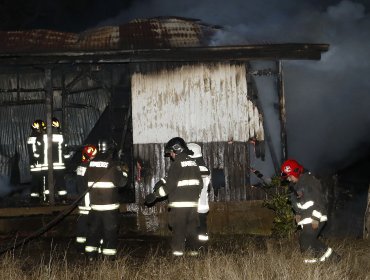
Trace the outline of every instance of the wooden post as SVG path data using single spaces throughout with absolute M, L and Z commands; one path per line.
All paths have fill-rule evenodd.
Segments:
M 283 77 L 283 70 L 282 63 L 280 60 L 276 62 L 278 71 L 277 76 L 277 83 L 279 99 L 280 120 L 281 128 L 281 156 L 282 161 L 286 160 L 288 157 L 287 142 L 286 123 L 286 119 L 285 98 L 284 84 Z
M 364 221 L 363 238 L 365 239 L 369 239 L 370 231 L 370 184 L 369 186 L 367 200 L 367 205 L 364 217 Z
M 62 103 L 61 114 L 61 124 L 60 122 L 61 128 L 61 132 L 64 137 L 64 141 L 66 141 L 66 136 L 65 138 L 66 132 L 66 113 L 65 113 L 67 102 L 68 95 L 66 94 L 65 79 L 65 74 L 63 71 L 61 79 L 61 85 L 62 89 L 61 94 Z
M 47 185 L 49 192 L 49 201 L 50 205 L 55 205 L 54 188 L 53 168 L 52 147 L 52 122 L 53 100 L 52 77 L 52 72 L 50 68 L 45 68 L 45 89 L 46 97 L 45 95 L 46 107 L 46 114 L 47 136 L 47 163 L 48 161 Z
M 248 84 L 248 92 L 251 91 L 256 95 L 258 96 L 255 101 L 257 105 L 258 109 L 260 113 L 263 117 L 263 125 L 265 140 L 269 149 L 271 158 L 273 163 L 275 174 L 279 174 L 280 172 L 280 165 L 276 151 L 273 145 L 273 143 L 270 131 L 267 120 L 266 120 L 262 104 L 259 97 L 259 93 L 257 88 L 255 82 L 252 81 L 254 77 L 248 76 L 247 80 Z M 251 65 L 247 64 L 248 66 L 247 71 L 250 66 Z M 250 162 L 249 165 L 248 167 L 250 167 Z

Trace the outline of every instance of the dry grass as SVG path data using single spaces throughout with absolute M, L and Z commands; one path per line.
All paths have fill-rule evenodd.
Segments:
M 0 258 L 0 279 L 43 279 L 47 280 L 54 279 L 78 280 L 115 279 L 157 279 L 164 280 L 169 279 L 173 280 L 188 279 L 223 279 L 227 280 L 246 279 L 287 279 L 302 280 L 317 279 L 323 280 L 352 279 L 370 279 L 370 246 L 369 241 L 359 240 L 332 241 L 332 245 L 342 256 L 342 261 L 338 263 L 329 263 L 307 265 L 303 264 L 301 255 L 298 251 L 296 241 L 275 241 L 270 239 L 241 237 L 234 239 L 219 238 L 213 241 L 203 255 L 199 257 L 188 257 L 174 258 L 163 253 L 160 248 L 148 248 L 145 254 L 138 256 L 126 251 L 126 255 L 120 257 L 115 261 L 109 261 L 103 260 L 90 263 L 83 260 L 77 255 L 70 257 L 69 248 L 59 249 L 57 244 L 51 244 L 48 251 L 35 256 L 30 256 L 21 250 L 10 252 Z

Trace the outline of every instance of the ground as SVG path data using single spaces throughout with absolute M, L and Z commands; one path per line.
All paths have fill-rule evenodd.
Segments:
M 296 236 L 291 239 L 275 239 L 270 237 L 258 236 L 230 235 L 211 235 L 210 241 L 202 246 L 203 253 L 208 250 L 217 251 L 221 251 L 224 253 L 234 253 L 238 251 L 242 252 L 252 248 L 261 252 L 281 251 L 287 254 L 292 250 L 298 250 L 298 241 Z M 77 251 L 73 236 L 70 237 L 38 237 L 27 242 L 19 246 L 14 250 L 13 248 L 9 250 L 15 256 L 34 261 L 41 256 L 47 257 L 48 256 L 62 254 L 64 258 L 72 262 L 77 262 L 84 261 L 86 258 Z M 150 252 L 160 256 L 166 257 L 170 255 L 170 236 L 144 235 L 133 234 L 124 235 L 119 238 L 118 257 L 129 257 L 135 259 L 141 259 L 146 257 Z M 359 239 L 331 239 L 324 241 L 333 247 L 337 247 L 339 251 L 343 253 L 346 251 L 345 247 L 350 245 L 351 249 L 360 251 L 364 254 L 364 258 L 370 258 L 370 250 L 366 251 L 361 249 L 370 249 L 370 241 Z M 20 241 L 10 238 L 3 238 L 0 242 L 2 250 L 8 246 Z

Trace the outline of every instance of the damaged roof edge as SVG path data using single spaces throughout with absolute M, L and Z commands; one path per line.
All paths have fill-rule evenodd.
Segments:
M 48 52 L 0 53 L 0 63 L 9 65 L 60 64 L 69 64 L 114 63 L 169 61 L 231 61 L 268 60 L 321 60 L 321 54 L 329 50 L 329 44 L 288 43 L 283 44 L 236 45 L 230 46 L 192 47 L 171 48 L 122 50 L 72 51 Z

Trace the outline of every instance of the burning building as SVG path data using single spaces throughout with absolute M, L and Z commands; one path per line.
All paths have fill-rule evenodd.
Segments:
M 190 142 L 195 142 L 202 146 L 204 158 L 212 174 L 211 209 L 211 219 L 219 221 L 213 225 L 216 231 L 227 225 L 235 231 L 245 230 L 245 225 L 256 223 L 267 231 L 269 226 L 261 221 L 269 216 L 258 202 L 266 196 L 261 190 L 252 187 L 250 175 L 251 158 L 256 157 L 269 161 L 276 171 L 286 154 L 285 109 L 281 60 L 318 60 L 329 47 L 325 44 L 263 44 L 232 46 L 210 46 L 209 42 L 221 27 L 208 25 L 196 20 L 180 18 L 153 18 L 136 20 L 119 26 L 102 27 L 78 34 L 57 32 L 48 30 L 0 31 L 0 76 L 1 174 L 6 178 L 19 167 L 19 184 L 26 184 L 30 179 L 26 141 L 30 131 L 30 124 L 35 119 L 45 119 L 49 124 L 54 115 L 61 120 L 61 128 L 73 156 L 67 165 L 66 181 L 73 194 L 73 174 L 80 157 L 79 151 L 84 143 L 95 143 L 103 135 L 111 135 L 130 166 L 130 183 L 122 192 L 122 210 L 136 214 L 138 230 L 150 231 L 164 228 L 161 218 L 157 219 L 152 217 L 165 215 L 162 203 L 150 209 L 143 206 L 143 197 L 151 191 L 155 182 L 165 174 L 169 164 L 164 157 L 163 145 L 172 137 L 179 136 Z M 271 76 L 276 86 L 275 99 L 279 106 L 280 134 L 276 140 L 265 127 L 269 120 L 264 115 L 257 86 L 253 77 L 257 75 Z M 254 69 L 250 66 L 252 61 L 267 61 L 272 63 L 274 69 Z M 247 222 L 239 223 L 238 229 L 230 218 L 232 210 L 236 219 L 242 217 Z M 9 159 L 17 155 L 18 165 L 11 165 Z M 278 151 L 274 148 L 273 141 L 280 143 Z M 53 175 L 49 172 L 49 182 L 53 181 Z M 49 189 L 54 189 L 50 182 Z

